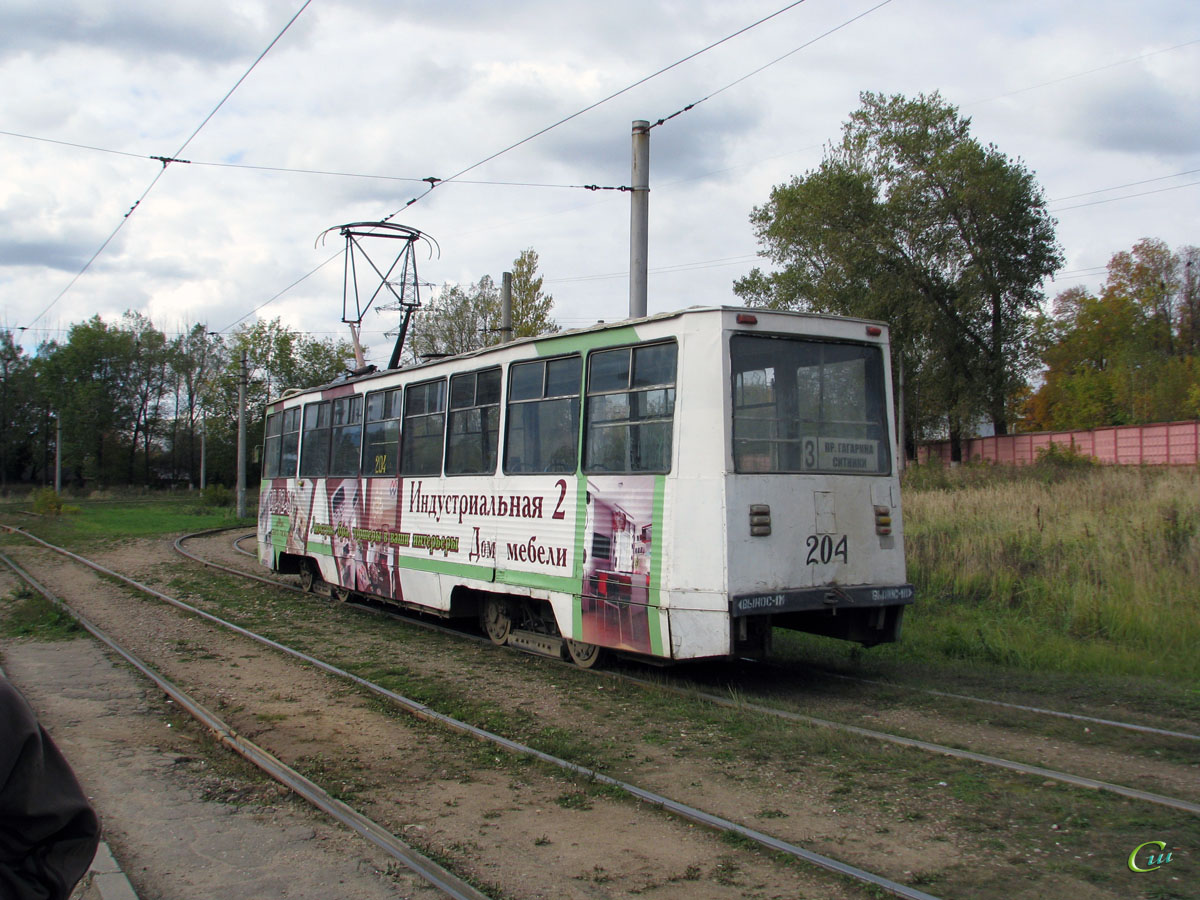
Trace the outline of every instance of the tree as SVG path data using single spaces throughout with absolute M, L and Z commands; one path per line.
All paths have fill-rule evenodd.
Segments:
M 131 484 L 136 480 L 134 470 L 139 440 L 144 444 L 144 483 L 149 484 L 151 480 L 150 466 L 152 442 L 155 428 L 159 425 L 159 410 L 165 389 L 169 356 L 165 335 L 153 327 L 151 320 L 140 312 L 126 311 L 119 332 L 124 336 L 125 370 L 121 379 L 125 395 L 124 401 L 130 412 L 132 420 L 132 433 L 129 437 L 128 466 L 127 482 Z
M 980 415 L 989 417 L 1001 435 L 1008 430 L 1014 400 L 1036 362 L 1033 346 L 1041 300 L 1040 282 L 1063 263 L 1043 194 L 1030 171 L 991 145 L 984 146 L 970 136 L 970 122 L 936 94 L 911 98 L 863 93 L 860 107 L 843 127 L 842 142 L 829 148 L 819 168 L 772 190 L 769 201 L 752 212 L 751 219 L 765 256 L 781 268 L 767 275 L 757 269 L 735 283 L 734 290 L 750 304 L 881 318 L 891 322 L 896 361 L 904 367 L 908 390 L 909 429 L 917 430 L 936 417 L 949 424 L 952 442 Z
M 427 358 L 465 353 L 501 342 L 501 297 L 493 279 L 485 274 L 478 282 L 465 286 L 445 284 L 434 300 L 416 312 L 411 323 L 403 358 L 410 364 Z M 533 247 L 521 252 L 512 264 L 512 310 L 513 338 L 557 332 L 560 328 L 552 321 L 553 297 L 542 290 L 543 276 L 537 275 L 538 255 Z
M 1174 254 L 1162 240 L 1142 239 L 1130 250 L 1118 252 L 1110 260 L 1106 280 L 1097 297 L 1084 288 L 1072 288 L 1056 296 L 1042 357 L 1045 368 L 1043 383 L 1027 402 L 1025 427 L 1039 430 L 1077 429 L 1178 419 L 1197 415 L 1195 399 L 1200 396 L 1200 356 L 1191 333 L 1196 292 L 1187 261 L 1199 252 L 1190 246 Z
M 552 321 L 553 297 L 542 291 L 544 277 L 536 274 L 538 266 L 538 254 L 532 247 L 520 252 L 512 265 L 512 304 L 513 338 L 535 336 L 548 333 L 556 333 L 560 328 Z
M 171 347 L 170 365 L 175 379 L 175 431 L 172 441 L 173 458 L 178 462 L 179 439 L 178 430 L 181 424 L 186 434 L 187 481 L 194 484 L 198 476 L 196 436 L 197 424 L 205 410 L 204 399 L 214 377 L 227 358 L 221 336 L 209 333 L 205 325 L 195 324 L 188 333 L 177 336 Z
M 411 322 L 404 354 L 410 364 L 426 359 L 469 352 L 499 341 L 500 309 L 499 292 L 490 277 L 485 275 L 476 283 L 463 287 L 446 283 L 432 301 L 416 312 Z
M 11 331 L 3 329 L 0 333 L 0 492 L 6 493 L 10 479 L 20 476 L 21 471 L 33 458 L 36 417 L 35 379 L 32 361 L 21 347 L 15 343 Z
M 73 468 L 77 482 L 96 481 L 102 485 L 119 481 L 124 475 L 115 461 L 127 444 L 127 435 L 134 415 L 128 403 L 127 378 L 131 354 L 130 335 L 106 323 L 98 316 L 70 327 L 66 344 L 46 343 L 38 352 L 44 360 L 41 370 L 48 382 L 47 393 L 53 400 L 53 409 L 62 423 L 64 465 Z
M 261 320 L 239 327 L 226 342 L 227 353 L 218 355 L 218 363 L 203 392 L 209 416 L 208 427 L 215 479 L 230 484 L 235 480 L 238 384 L 242 351 L 246 353 L 248 369 L 246 396 L 248 446 L 262 444 L 263 407 L 282 396 L 286 388 L 304 389 L 332 382 L 353 366 L 354 352 L 349 340 L 310 339 L 275 319 L 268 321 Z

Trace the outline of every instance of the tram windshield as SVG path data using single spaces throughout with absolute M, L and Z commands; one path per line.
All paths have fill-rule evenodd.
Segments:
M 734 335 L 731 340 L 733 408 L 733 452 L 735 471 L 742 473 L 888 474 L 891 468 L 882 351 L 877 345 L 851 344 L 760 335 Z

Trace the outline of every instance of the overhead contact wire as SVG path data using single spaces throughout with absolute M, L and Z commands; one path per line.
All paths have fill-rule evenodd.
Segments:
M 795 1 L 690 54 L 565 117 L 486 157 L 445 179 L 430 179 L 430 187 L 425 193 L 411 199 L 402 207 L 385 217 L 382 221 L 387 221 L 402 211 L 425 197 L 440 185 L 455 181 L 463 175 L 517 148 L 669 71 L 762 24 L 806 2 L 806 0 Z
M 225 95 L 221 99 L 171 157 L 152 157 L 162 163 L 162 167 L 148 186 L 125 214 L 114 229 L 87 261 L 81 269 L 41 312 L 29 322 L 29 327 L 37 323 L 75 285 L 118 234 L 130 217 L 157 184 L 171 162 L 187 163 L 189 161 L 179 159 L 180 155 L 280 39 L 313 0 L 306 0 L 300 8 Z

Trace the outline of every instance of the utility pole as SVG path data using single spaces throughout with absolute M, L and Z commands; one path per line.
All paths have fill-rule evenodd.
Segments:
M 503 272 L 501 298 L 502 303 L 500 332 L 501 336 L 501 343 L 510 342 L 513 338 L 512 309 L 512 272 Z
M 649 195 L 649 141 L 650 123 L 644 120 L 635 120 L 632 124 L 632 155 L 630 245 L 630 271 L 629 314 L 632 319 L 647 316 L 648 223 Z
M 56 444 L 55 467 L 55 494 L 61 496 L 62 487 L 61 481 L 62 461 L 62 441 L 61 418 L 61 412 L 55 415 L 56 427 Z
M 904 473 L 907 463 L 907 449 L 905 425 L 905 405 L 904 400 L 905 382 L 904 359 L 902 353 L 898 358 L 898 376 L 899 384 L 896 399 L 897 430 L 899 437 L 899 452 L 898 469 L 900 473 Z
M 244 518 L 246 514 L 246 433 L 245 410 L 245 396 L 247 376 L 247 352 L 243 349 L 240 362 L 240 370 L 238 382 L 238 428 L 237 451 L 237 506 L 236 513 L 239 518 Z
M 201 436 L 201 448 L 200 477 L 199 486 L 202 493 L 206 487 L 206 416 L 202 411 Z

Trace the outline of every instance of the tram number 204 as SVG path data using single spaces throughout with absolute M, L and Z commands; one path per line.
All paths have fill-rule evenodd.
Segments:
M 811 535 L 806 538 L 807 556 L 805 565 L 828 564 L 839 559 L 844 564 L 848 562 L 848 544 L 846 535 Z

